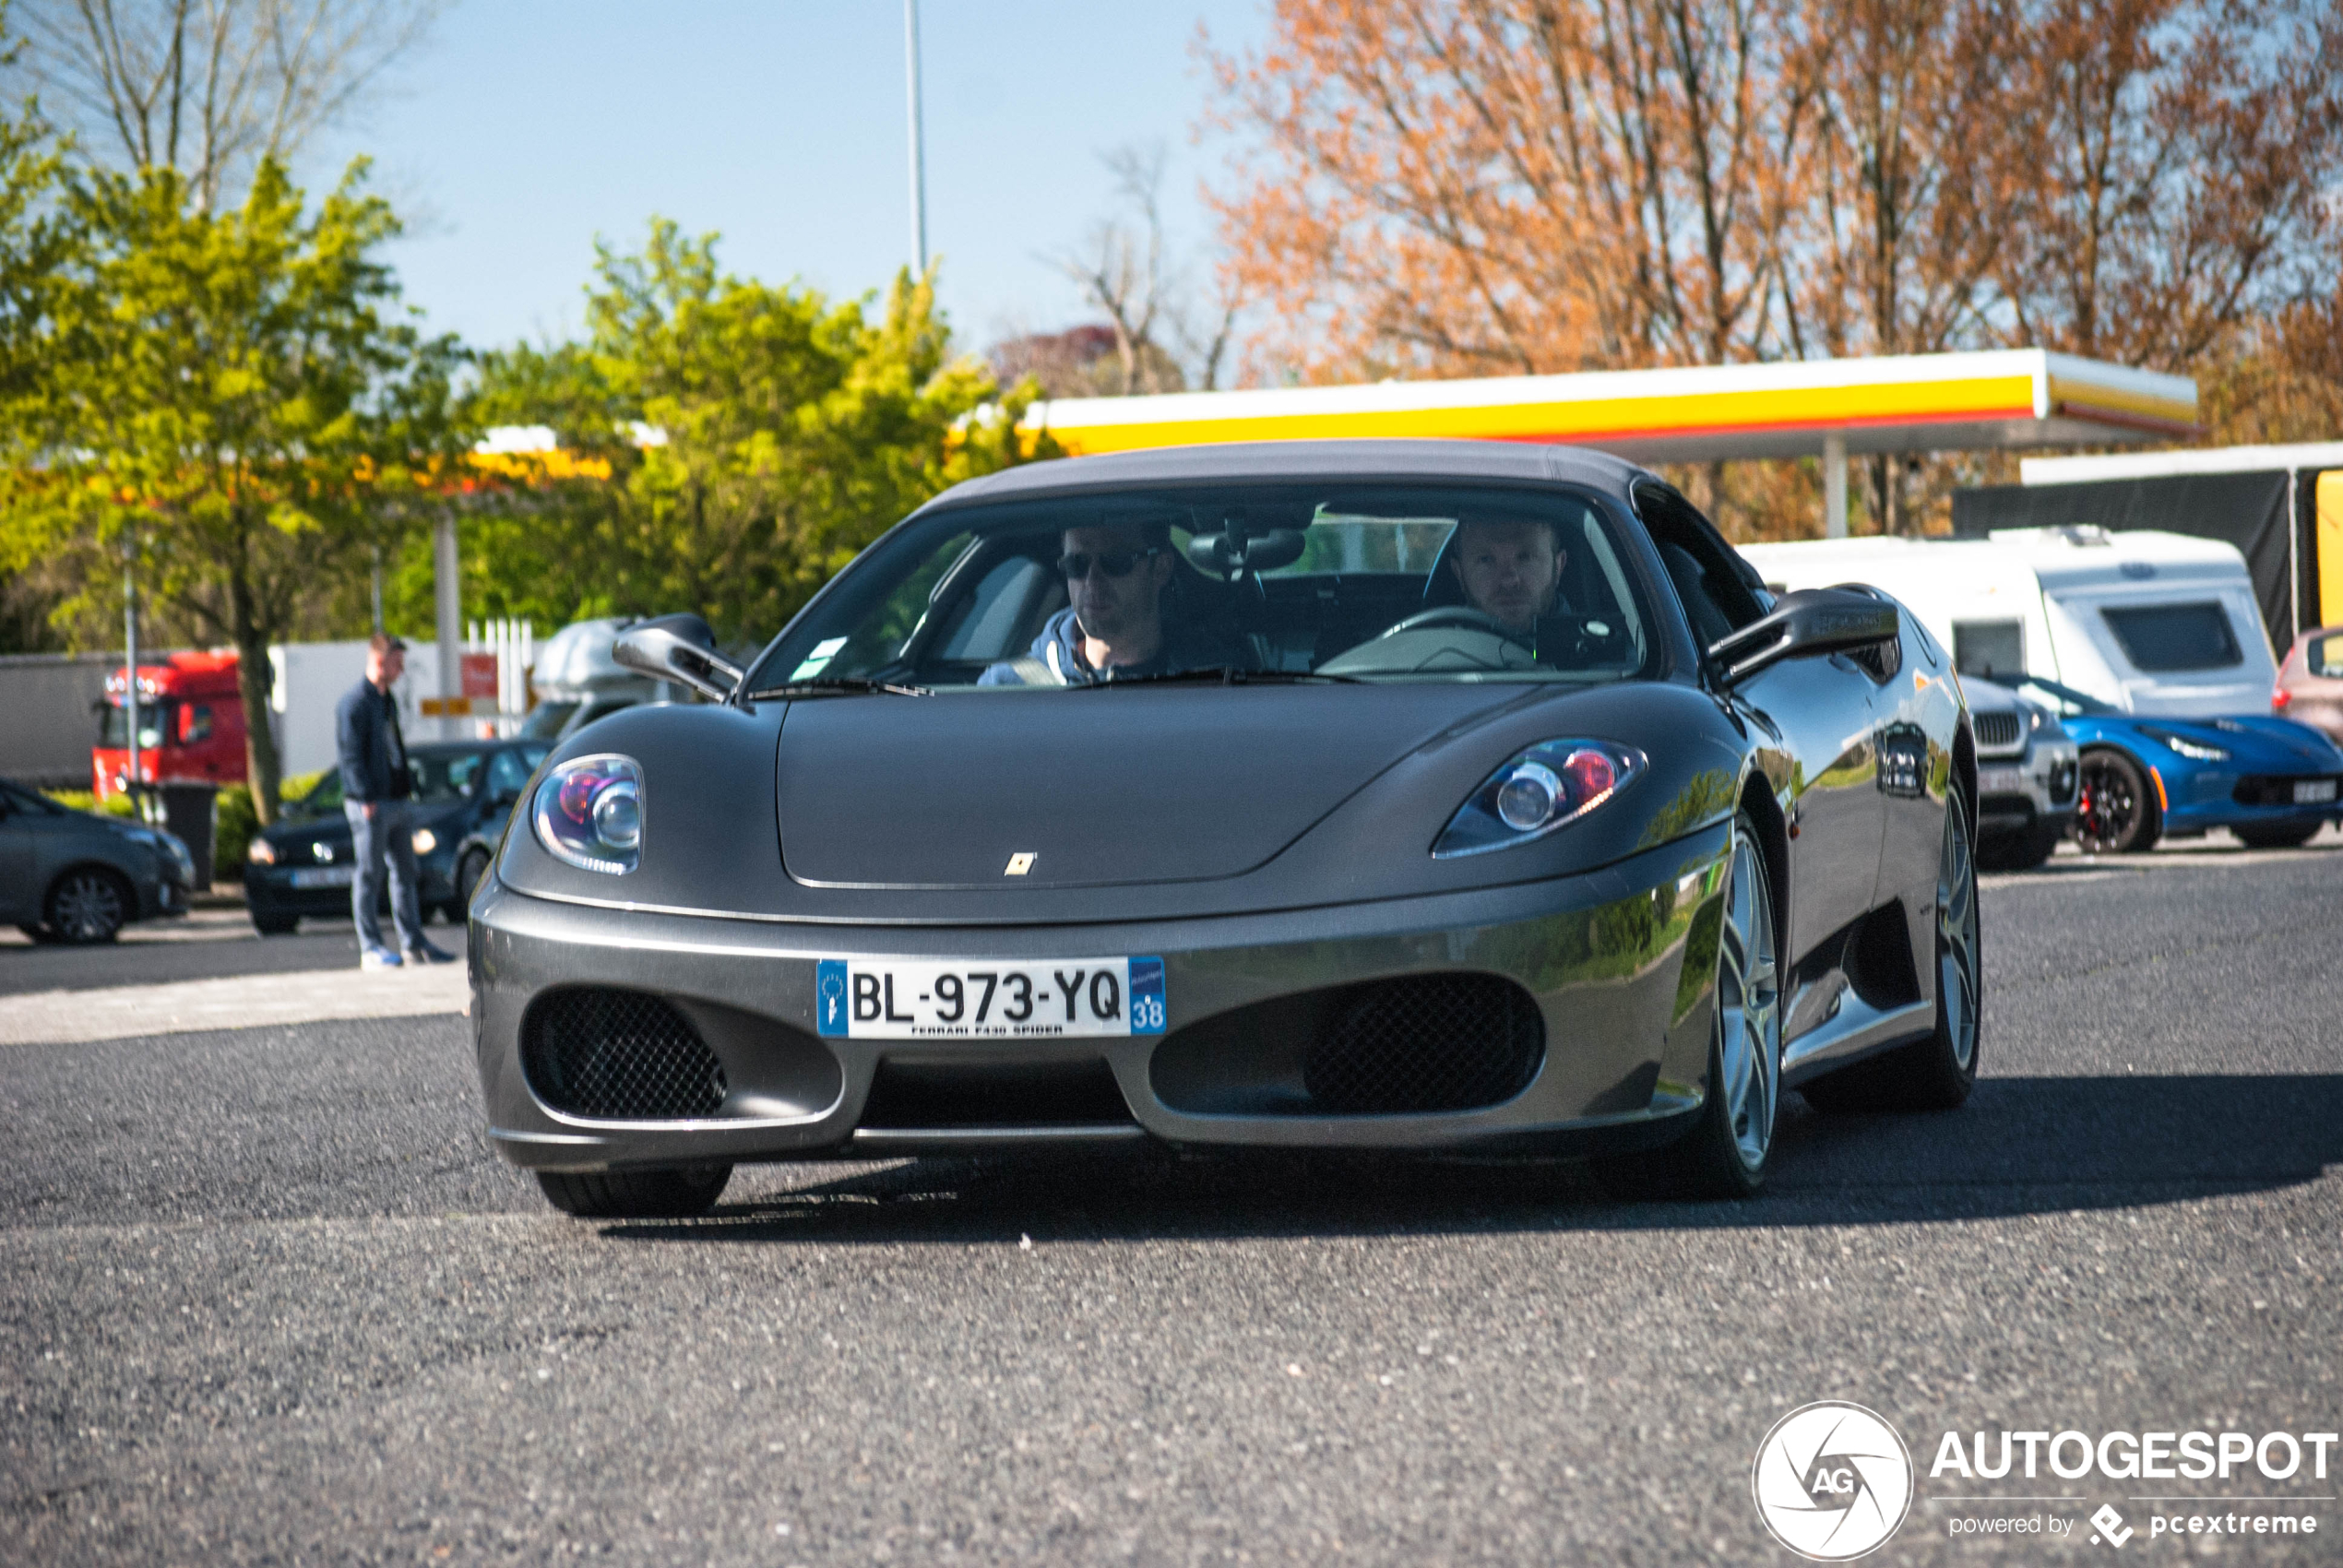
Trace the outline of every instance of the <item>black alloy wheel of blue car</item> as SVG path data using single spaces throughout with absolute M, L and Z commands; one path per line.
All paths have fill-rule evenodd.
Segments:
M 2161 835 L 2160 815 L 2153 800 L 2153 787 L 2141 766 L 2126 754 L 2110 746 L 2085 751 L 2080 761 L 2079 791 L 2074 831 L 2078 844 L 2087 853 L 2130 853 L 2150 849 Z
M 1776 912 L 1769 874 L 1754 822 L 1743 812 L 1735 817 L 1716 975 L 1716 1017 L 1711 1036 L 1708 1090 L 1691 1130 L 1675 1142 L 1650 1152 L 1612 1158 L 1602 1165 L 1606 1182 L 1622 1196 L 1747 1197 L 1762 1189 L 1778 1121 L 1780 1085 L 1781 1031 Z

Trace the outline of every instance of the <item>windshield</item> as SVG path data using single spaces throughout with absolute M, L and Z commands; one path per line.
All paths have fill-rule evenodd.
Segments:
M 2118 709 L 2107 703 L 2077 690 L 2037 676 L 2011 672 L 1980 677 L 2015 691 L 2050 708 L 2062 718 L 2118 713 Z
M 857 562 L 750 673 L 750 694 L 895 689 L 970 693 L 1121 685 L 1146 681 L 1392 681 L 1606 683 L 1640 675 L 1651 656 L 1650 622 L 1607 512 L 1593 499 L 1564 491 L 1347 483 L 1140 491 L 948 511 L 898 531 Z
M 176 703 L 168 699 L 144 699 L 139 706 L 138 741 L 142 750 L 160 749 L 172 728 Z M 100 708 L 100 738 L 98 743 L 101 749 L 126 749 L 128 731 L 125 711 L 119 700 L 109 698 Z

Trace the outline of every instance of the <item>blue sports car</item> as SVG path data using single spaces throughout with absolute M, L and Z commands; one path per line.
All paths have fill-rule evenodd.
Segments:
M 2286 848 L 2304 844 L 2326 820 L 2343 820 L 2343 752 L 2318 731 L 2293 720 L 2266 716 L 2184 719 L 2129 714 L 2064 684 L 2028 675 L 2001 681 L 2053 709 L 2080 750 L 2080 790 L 2074 826 L 2076 839 L 2087 852 L 2147 851 L 2162 837 L 2194 837 L 2212 827 L 2226 827 L 2250 847 Z

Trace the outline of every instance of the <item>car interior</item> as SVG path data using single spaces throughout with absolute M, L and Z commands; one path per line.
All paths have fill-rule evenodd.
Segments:
M 1470 607 L 1449 564 L 1463 520 L 1523 521 L 1519 496 L 1427 496 L 1397 516 L 1384 495 L 1322 496 L 1304 502 L 1168 507 L 1159 499 L 1136 507 L 1051 508 L 1049 524 L 965 532 L 946 542 L 846 637 L 811 647 L 791 679 L 854 675 L 942 687 L 973 686 L 989 668 L 1025 656 L 1049 619 L 1069 602 L 1056 567 L 1064 527 L 1129 521 L 1165 526 L 1175 562 L 1165 599 L 1166 620 L 1207 633 L 1248 671 L 1362 677 L 1538 672 L 1563 678 L 1614 680 L 1635 672 L 1647 656 L 1645 621 L 1607 530 L 1591 504 L 1568 497 L 1539 497 L 1543 520 L 1554 526 L 1565 553 L 1555 612 L 1540 621 L 1533 648 L 1521 646 Z

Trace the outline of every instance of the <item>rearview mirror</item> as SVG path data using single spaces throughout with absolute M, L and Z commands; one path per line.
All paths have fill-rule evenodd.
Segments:
M 1738 683 L 1782 660 L 1860 649 L 1899 637 L 1901 622 L 1896 606 L 1863 592 L 1844 588 L 1801 589 L 1782 596 L 1771 612 L 1713 644 L 1707 653 L 1719 665 L 1727 683 Z
M 620 665 L 658 679 L 677 681 L 719 702 L 729 699 L 740 684 L 744 671 L 716 652 L 712 629 L 700 614 L 684 612 L 653 618 L 627 626 L 618 634 L 613 647 L 613 658 Z

